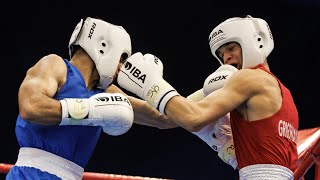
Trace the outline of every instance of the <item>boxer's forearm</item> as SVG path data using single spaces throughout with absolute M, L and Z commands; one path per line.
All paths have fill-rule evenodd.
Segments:
M 175 128 L 179 126 L 173 121 L 166 116 L 161 114 L 161 113 L 147 103 L 146 101 L 138 99 L 134 97 L 128 96 L 128 98 L 130 101 L 134 109 L 134 123 L 138 124 L 143 125 L 154 127 L 161 129 L 166 129 Z
M 134 123 L 147 126 L 154 127 L 161 129 L 166 129 L 175 128 L 179 126 L 173 121 L 166 116 L 161 114 L 160 112 L 151 106 L 145 101 L 128 95 L 121 90 L 121 89 L 114 85 L 110 85 L 106 91 L 106 92 L 113 93 L 121 93 L 127 96 L 132 105 L 132 106 L 134 110 Z

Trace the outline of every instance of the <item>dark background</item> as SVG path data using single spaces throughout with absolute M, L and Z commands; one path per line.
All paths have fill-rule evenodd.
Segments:
M 18 109 L 17 96 L 19 86 L 23 79 L 27 70 L 43 56 L 52 53 L 68 58 L 68 42 L 73 29 L 80 19 L 88 16 L 100 18 L 115 24 L 123 26 L 131 36 L 133 52 L 151 53 L 156 55 L 164 62 L 164 78 L 174 86 L 182 95 L 187 96 L 202 86 L 204 79 L 218 67 L 218 63 L 211 54 L 207 40 L 210 32 L 217 24 L 230 17 L 249 15 L 265 19 L 269 24 L 275 40 L 275 48 L 268 58 L 271 70 L 292 92 L 298 109 L 300 118 L 299 129 L 313 128 L 320 125 L 317 114 L 319 98 L 318 70 L 320 63 L 320 2 L 315 0 L 296 0 L 258 1 L 254 2 L 244 1 L 197 1 L 193 0 L 185 1 L 109 1 L 74 1 L 58 0 L 50 2 L 42 1 L 38 2 L 10 0 L 4 3 L 1 8 L 6 14 L 2 15 L 1 24 L 1 56 L 2 104 L 1 111 L 3 116 L 0 127 L 1 148 L 0 162 L 14 164 L 16 160 L 19 147 L 15 138 L 14 129 Z M 122 136 L 114 137 L 102 134 L 94 153 L 85 171 L 164 178 L 183 179 L 237 179 L 237 172 L 220 160 L 215 153 L 203 142 L 190 133 L 181 128 L 162 130 L 138 125 L 134 125 L 130 131 Z M 313 180 L 313 167 L 305 177 Z

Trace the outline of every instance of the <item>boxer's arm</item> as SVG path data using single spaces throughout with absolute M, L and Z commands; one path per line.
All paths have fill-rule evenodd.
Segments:
M 134 110 L 134 123 L 147 126 L 154 127 L 161 129 L 166 129 L 175 128 L 179 126 L 166 116 L 161 114 L 161 113 L 151 106 L 145 101 L 128 95 L 121 90 L 121 89 L 114 85 L 110 85 L 106 90 L 106 92 L 111 93 L 120 93 L 126 96 L 129 100 Z
M 181 96 L 177 96 L 170 99 L 166 105 L 165 110 L 166 115 L 173 119 L 178 124 L 182 127 L 188 130 L 193 132 L 198 131 L 205 126 L 221 117 L 235 109 L 245 102 L 257 92 L 252 82 L 252 73 L 250 77 L 247 73 L 241 73 L 241 75 L 239 71 L 229 79 L 227 83 L 220 89 L 216 91 L 211 93 L 207 96 L 201 101 L 197 102 L 193 102 Z M 248 86 L 243 86 L 244 83 Z
M 159 58 L 151 54 L 143 54 L 138 52 L 128 58 L 125 64 L 121 68 L 117 80 L 120 86 L 133 93 L 143 99 L 154 108 L 158 109 L 161 114 L 165 114 L 177 124 L 187 130 L 192 132 L 200 130 L 201 128 L 223 116 L 238 107 L 240 104 L 245 102 L 249 96 L 246 96 L 248 93 L 247 87 L 243 87 L 243 82 L 238 83 L 236 82 L 231 83 L 229 78 L 229 84 L 233 84 L 227 89 L 225 87 L 214 92 L 209 95 L 201 101 L 195 103 L 179 95 L 179 94 L 168 82 L 163 79 L 163 64 Z
M 161 129 L 169 129 L 179 127 L 178 125 L 167 116 L 162 114 L 157 110 L 151 106 L 145 101 L 136 98 L 131 96 L 128 97 L 134 108 L 134 114 L 135 116 L 134 123 L 147 126 L 155 127 Z
M 65 80 L 67 71 L 65 64 L 62 58 L 56 55 L 48 55 L 39 60 L 35 65 L 28 70 L 26 75 L 19 89 L 18 96 L 18 100 L 20 116 L 25 120 L 27 120 L 36 123 L 48 125 L 53 124 L 59 124 L 61 120 L 61 106 L 59 101 L 52 98 L 55 95 L 59 88 Z

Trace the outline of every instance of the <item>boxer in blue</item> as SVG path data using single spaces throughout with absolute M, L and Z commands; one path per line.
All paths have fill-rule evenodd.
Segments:
M 134 114 L 130 101 L 125 96 L 118 93 L 106 93 L 105 90 L 117 76 L 121 64 L 131 55 L 131 40 L 129 35 L 123 27 L 111 24 L 102 20 L 88 17 L 85 21 L 81 20 L 76 27 L 70 39 L 69 46 L 70 60 L 64 59 L 57 55 L 51 54 L 43 57 L 32 67 L 28 70 L 19 90 L 18 96 L 19 106 L 19 113 L 16 123 L 16 135 L 20 148 L 16 163 L 6 176 L 6 180 L 29 179 L 82 179 L 84 169 L 93 152 L 101 132 L 116 136 L 126 133 L 132 126 Z

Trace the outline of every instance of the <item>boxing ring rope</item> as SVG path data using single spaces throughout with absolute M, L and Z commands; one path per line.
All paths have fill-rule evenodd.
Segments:
M 306 174 L 313 164 L 315 164 L 315 175 L 314 180 L 319 180 L 320 178 L 320 127 L 315 128 L 300 130 L 298 132 L 298 138 L 297 142 L 299 159 L 298 158 L 299 166 L 294 173 L 295 179 L 299 180 L 304 180 L 304 175 Z
M 132 176 L 123 175 L 113 174 L 109 174 L 90 172 L 84 172 L 83 179 L 84 180 L 168 180 L 170 179 L 154 178 L 150 177 Z M 13 164 L 10 164 L 0 163 L 0 173 L 7 174 L 12 167 L 13 167 Z
M 316 127 L 318 128 L 304 129 L 298 131 L 298 137 L 297 141 L 299 160 L 298 158 L 299 166 L 294 173 L 295 180 L 304 180 L 305 175 L 311 167 L 313 165 L 315 165 L 315 173 L 314 180 L 320 180 L 320 127 Z M 119 175 L 115 174 L 109 174 L 90 172 L 84 172 L 83 180 L 166 180 L 166 179 L 146 177 L 136 176 Z M 13 165 L 13 164 L 0 163 L 0 173 L 7 174 Z

